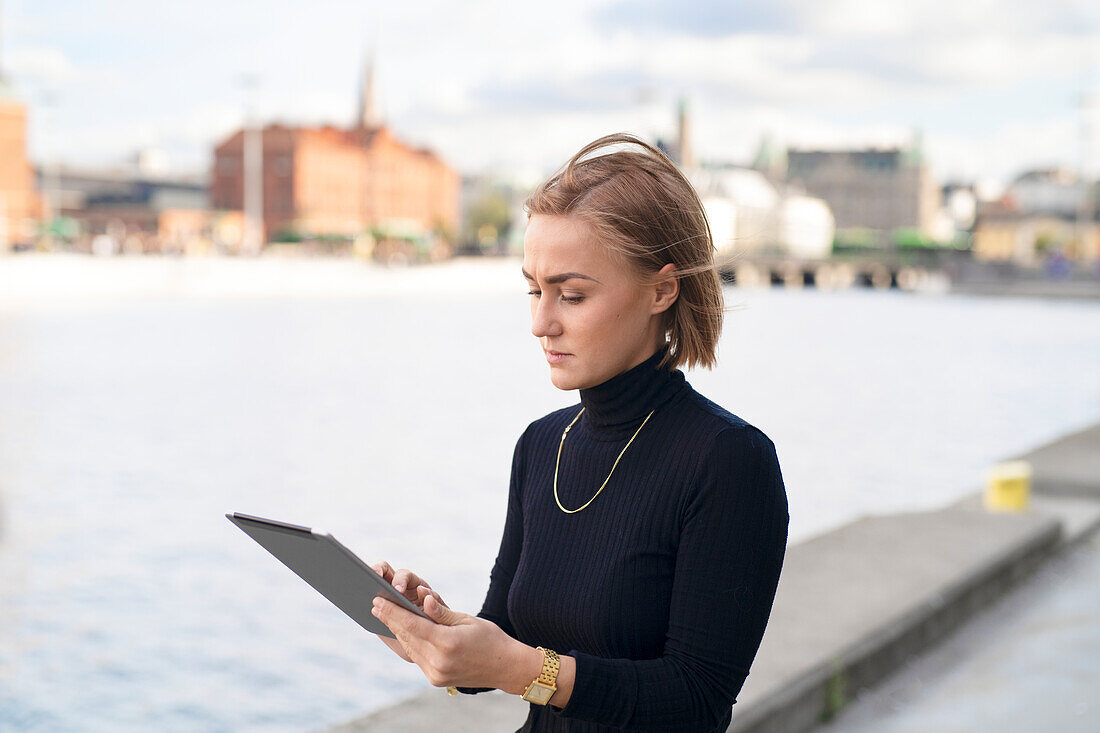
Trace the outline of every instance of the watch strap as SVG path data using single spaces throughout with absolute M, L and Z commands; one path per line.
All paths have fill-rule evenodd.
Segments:
M 538 647 L 543 654 L 543 663 L 539 676 L 528 685 L 521 697 L 528 702 L 539 705 L 547 705 L 557 690 L 556 682 L 560 666 L 560 661 L 558 655 L 555 651 Z
M 538 647 L 538 650 L 543 652 L 544 658 L 542 669 L 537 679 L 537 681 L 549 686 L 556 686 L 556 681 L 560 667 L 560 662 L 558 653 L 554 650 Z

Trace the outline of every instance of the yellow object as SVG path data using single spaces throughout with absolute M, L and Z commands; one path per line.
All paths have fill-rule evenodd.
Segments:
M 556 691 L 556 681 L 560 667 L 559 655 L 553 650 L 537 647 L 543 654 L 543 665 L 539 676 L 529 684 L 521 696 L 525 700 L 540 705 L 546 705 L 552 697 Z
M 984 497 L 985 508 L 992 511 L 1023 511 L 1028 507 L 1032 475 L 1032 466 L 1027 461 L 1011 461 L 995 465 L 986 472 L 986 487 Z

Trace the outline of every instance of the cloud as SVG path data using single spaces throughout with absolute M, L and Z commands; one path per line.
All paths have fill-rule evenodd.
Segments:
M 990 176 L 1006 181 L 1026 169 L 1049 167 L 1053 163 L 1069 164 L 1071 168 L 1076 168 L 1078 150 L 1077 123 L 1072 117 L 1055 116 L 1035 121 L 1006 121 L 979 135 L 965 135 L 940 132 L 928 137 L 927 148 L 933 169 L 940 177 L 972 180 Z M 1095 176 L 1099 172 L 1095 168 L 1090 172 Z M 1014 153 L 1010 156 L 1005 153 L 1009 151 Z
M 629 0 L 610 5 L 593 14 L 594 24 L 603 31 L 634 35 L 649 45 L 651 57 L 677 65 L 686 46 L 693 73 L 714 76 L 714 70 L 729 67 L 719 61 L 724 52 L 761 78 L 761 87 L 769 88 L 772 76 L 801 76 L 808 94 L 819 88 L 820 73 L 842 72 L 853 77 L 890 82 L 896 93 L 925 92 L 932 85 L 966 86 L 992 83 L 1005 84 L 1045 74 L 1079 73 L 1100 44 L 1100 4 L 1074 0 L 1047 3 L 1007 2 L 992 0 L 929 0 L 919 3 L 885 2 L 881 0 L 818 0 L 814 2 L 748 0 L 744 3 L 705 2 L 685 4 L 668 0 Z M 783 59 L 793 46 L 803 51 L 801 59 Z M 747 47 L 748 53 L 731 52 L 737 46 Z
M 551 111 L 560 112 L 590 111 L 630 108 L 644 99 L 649 80 L 640 70 L 629 68 L 618 68 L 587 75 L 578 79 L 563 80 L 550 76 L 542 76 L 536 79 L 504 82 L 492 80 L 474 88 L 470 93 L 471 102 L 483 108 L 501 111 L 523 111 L 539 113 Z
M 55 84 L 72 80 L 76 75 L 75 68 L 69 56 L 60 49 L 47 47 L 16 47 L 5 59 L 6 71 L 15 77 L 27 79 L 42 83 Z
M 594 11 L 591 15 L 593 25 L 606 32 L 619 30 L 648 35 L 685 35 L 701 38 L 723 37 L 751 33 L 811 34 L 816 37 L 837 39 L 876 38 L 887 40 L 902 37 L 981 34 L 991 32 L 1015 36 L 1049 32 L 1066 36 L 1094 34 L 1100 25 L 1100 10 L 1092 0 L 1052 0 L 1042 3 L 1025 0 L 927 0 L 917 3 L 882 0 L 744 0 L 734 3 L 722 0 L 708 0 L 686 3 L 675 0 L 618 0 Z
M 740 2 L 713 0 L 686 3 L 657 0 L 626 0 L 608 5 L 595 11 L 591 18 L 598 29 L 607 32 L 626 30 L 661 34 L 677 33 L 706 38 L 729 36 L 742 33 L 795 31 L 800 28 L 795 0 L 747 0 Z

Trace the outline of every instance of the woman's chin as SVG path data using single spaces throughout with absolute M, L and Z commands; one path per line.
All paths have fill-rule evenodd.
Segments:
M 560 367 L 551 367 L 550 378 L 553 385 L 557 388 L 564 391 L 574 390 L 579 388 L 577 379 L 566 371 Z

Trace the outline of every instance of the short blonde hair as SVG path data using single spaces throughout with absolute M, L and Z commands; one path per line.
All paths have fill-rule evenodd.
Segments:
M 675 265 L 680 287 L 679 297 L 664 314 L 664 327 L 670 350 L 661 365 L 669 368 L 701 366 L 710 369 L 715 366 L 724 310 L 721 282 L 714 260 L 712 237 L 701 200 L 685 176 L 664 153 L 628 133 L 609 134 L 586 145 L 529 196 L 524 207 L 528 215 L 575 216 L 590 226 L 602 242 L 625 258 L 642 278 L 653 276 L 668 262 Z M 634 145 L 640 150 L 617 150 L 592 156 L 596 152 L 616 145 Z

